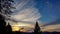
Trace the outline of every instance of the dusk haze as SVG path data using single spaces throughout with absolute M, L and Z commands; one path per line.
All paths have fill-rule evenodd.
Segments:
M 0 9 L 1 9 L 0 12 L 0 33 L 4 34 L 3 33 L 5 32 L 7 34 L 59 34 L 60 32 L 60 0 L 0 0 L 0 6 L 1 4 Z

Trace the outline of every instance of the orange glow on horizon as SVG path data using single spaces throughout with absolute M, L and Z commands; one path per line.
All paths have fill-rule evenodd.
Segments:
M 33 31 L 34 26 L 31 24 L 22 23 L 20 24 L 21 23 L 13 25 L 12 26 L 12 31 L 19 31 L 24 32 Z M 60 24 L 58 25 L 51 25 L 43 27 L 40 27 L 42 32 L 47 31 L 47 32 L 51 32 L 56 31 L 60 32 Z M 30 28 L 30 30 L 26 30 L 29 29 Z M 24 28 L 25 28 L 25 29 L 24 30 Z M 31 30 L 31 28 L 32 28 L 32 29 Z M 59 30 L 57 30 L 57 29 L 58 29 Z
M 26 30 L 24 30 L 24 26 L 26 28 L 33 28 L 33 25 L 31 24 L 26 24 L 22 23 L 20 24 L 21 23 L 12 25 L 12 31 L 17 31 L 26 32 Z M 22 30 L 22 28 L 23 28 L 23 29 Z
M 20 28 L 16 26 L 13 26 L 12 29 L 12 31 L 19 31 Z

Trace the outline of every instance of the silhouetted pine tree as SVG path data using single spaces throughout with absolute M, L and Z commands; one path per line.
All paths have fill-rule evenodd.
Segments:
M 34 34 L 40 34 L 40 25 L 39 27 L 38 22 L 36 22 L 34 32 Z
M 6 23 L 2 15 L 0 15 L 0 34 L 6 33 Z
M 8 23 L 7 27 L 6 25 L 6 29 L 8 33 L 8 34 L 12 34 L 12 28 L 10 24 Z
M 5 34 L 6 32 L 6 22 L 5 21 L 6 17 L 7 17 L 12 13 L 11 8 L 13 8 L 13 2 L 15 1 L 11 0 L 0 0 L 0 34 L 4 34 L 3 33 Z

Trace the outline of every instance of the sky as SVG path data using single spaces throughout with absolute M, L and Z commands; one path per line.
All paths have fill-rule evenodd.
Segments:
M 14 19 L 10 21 L 11 22 L 11 24 L 14 24 L 15 25 L 15 22 L 13 20 L 15 20 L 17 22 L 17 24 L 20 24 L 20 26 L 27 26 L 29 23 L 30 25 L 34 25 L 36 21 L 38 21 L 39 25 L 42 25 L 42 29 L 43 31 L 47 31 L 48 30 L 48 31 L 60 31 L 59 27 L 60 28 L 60 0 L 14 0 L 15 1 L 15 5 L 14 5 L 16 7 L 16 9 L 12 10 L 15 13 L 12 13 L 12 15 L 11 15 L 11 19 Z M 21 25 L 21 23 L 23 23 L 23 25 Z M 12 22 L 14 22 L 12 23 Z M 26 25 L 27 24 L 27 25 Z M 57 27 L 56 26 L 57 26 Z

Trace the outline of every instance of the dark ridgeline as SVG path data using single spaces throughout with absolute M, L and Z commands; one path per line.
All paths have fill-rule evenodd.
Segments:
M 34 32 L 34 34 L 41 34 L 41 32 L 40 29 L 41 31 L 39 24 L 38 26 L 38 22 L 36 22 Z

